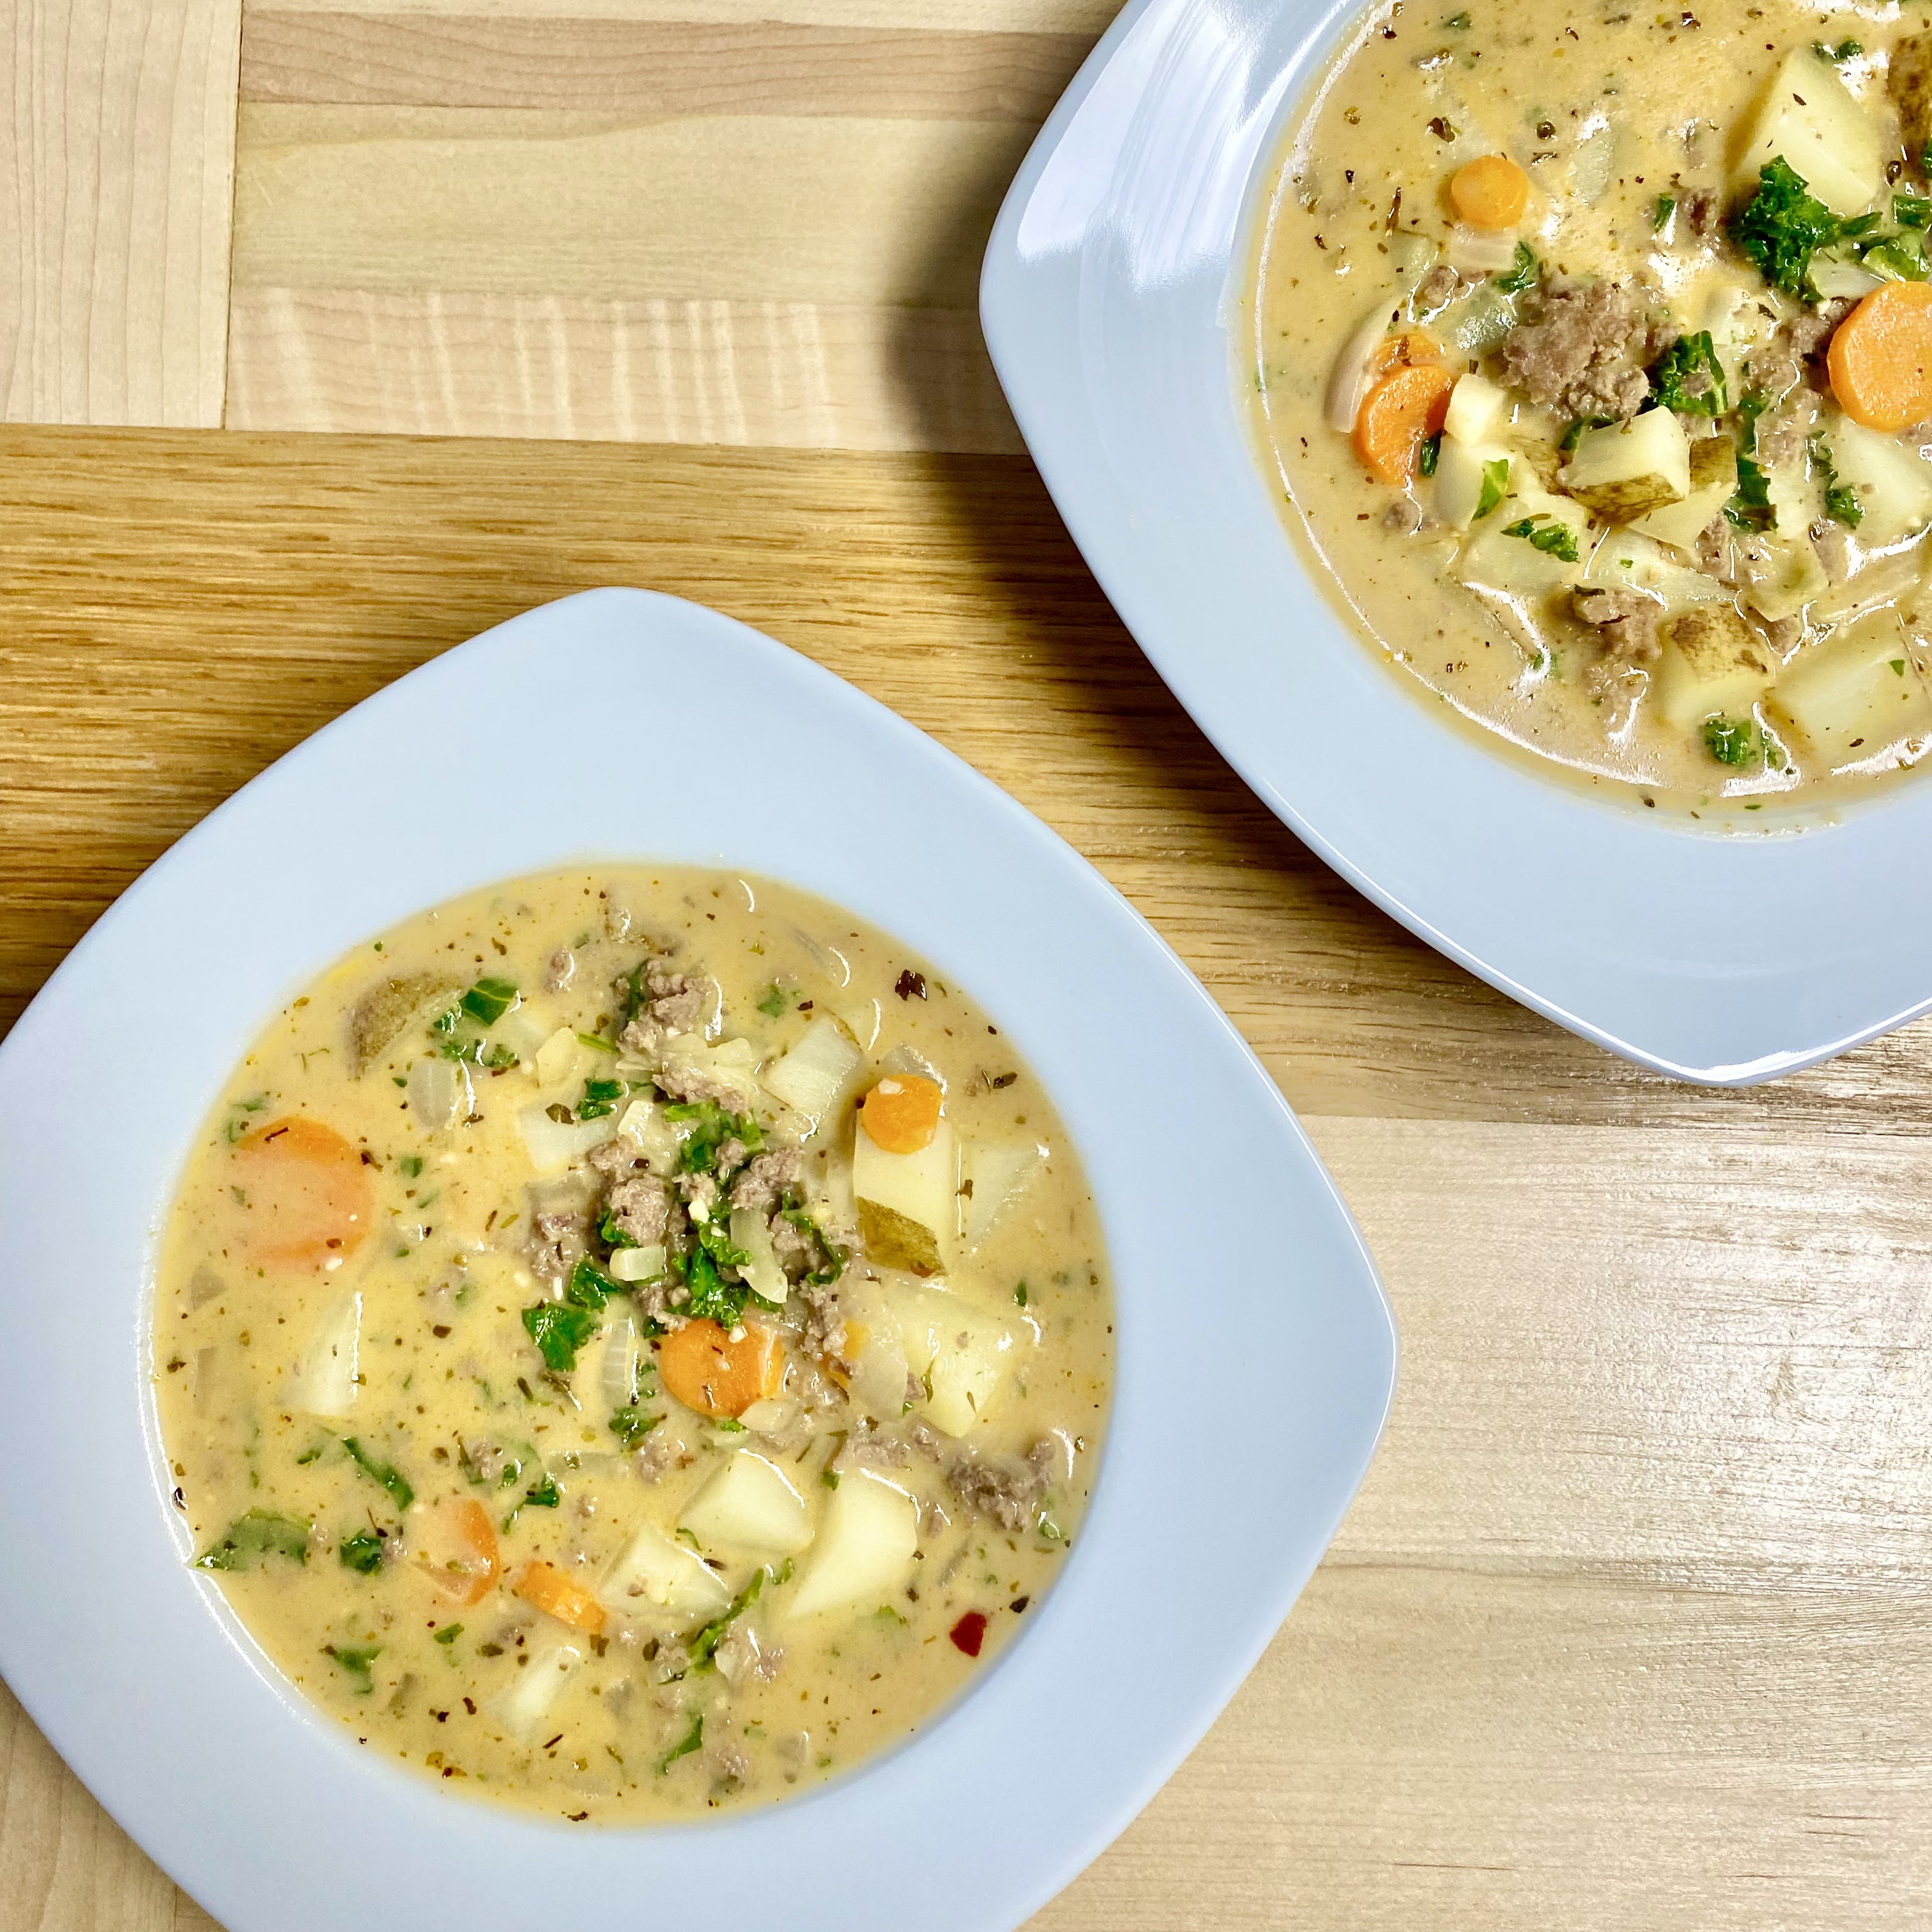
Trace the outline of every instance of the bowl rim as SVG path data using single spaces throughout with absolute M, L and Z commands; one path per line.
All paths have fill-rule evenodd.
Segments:
M 0 1358 L 0 1442 L 40 1458 L 53 1430 L 88 1446 L 0 1500 L 0 1549 L 10 1573 L 0 1671 L 56 1748 L 146 1852 L 232 1932 L 338 1932 L 383 1918 L 404 1886 L 416 1918 L 451 1931 L 598 1909 L 644 1881 L 665 1909 L 705 1904 L 721 1834 L 730 1835 L 737 1900 L 801 1929 L 898 1926 L 913 1895 L 933 1932 L 1004 1932 L 1046 1900 L 1120 1831 L 1199 1738 L 1265 1646 L 1331 1537 L 1374 1450 L 1393 1390 L 1395 1338 L 1387 1300 L 1347 1210 L 1267 1072 L 1178 959 L 1086 862 L 985 778 L 830 672 L 718 613 L 656 593 L 607 588 L 527 611 L 381 690 L 268 767 L 155 862 L 74 947 L 0 1046 L 0 1213 L 16 1234 L 16 1346 Z M 241 1052 L 280 998 L 393 920 L 488 881 L 597 858 L 712 863 L 790 880 L 870 918 L 968 984 L 1047 1085 L 1085 1162 L 1113 1256 L 1118 1348 L 1112 1418 L 1087 1522 L 1063 1574 L 989 1674 L 903 1745 L 806 1796 L 695 1826 L 580 1827 L 471 1801 L 367 1754 L 266 1662 L 210 1582 L 188 1569 L 152 1396 L 151 1269 L 183 1155 Z M 632 690 L 677 728 L 722 704 L 746 770 L 782 770 L 811 744 L 837 747 L 839 812 L 733 806 L 674 805 L 640 762 L 614 776 L 556 770 L 520 790 L 502 774 L 558 689 Z M 1158 1126 L 1168 1137 L 1220 1135 L 1229 1183 L 1268 1202 L 1283 1244 L 1258 1262 L 1246 1228 L 1202 1223 L 1186 1190 L 1145 1185 L 1148 1066 L 1180 1066 Z M 84 1348 L 63 1346 L 75 1226 L 86 1226 L 98 1327 Z M 165 994 L 169 1022 L 134 1042 L 88 1021 L 141 986 Z M 99 1130 L 61 1096 L 115 1091 L 115 1163 L 88 1160 Z M 1278 1341 L 1226 1364 L 1228 1322 Z M 1191 1264 L 1195 1319 L 1168 1324 L 1181 1264 Z M 1253 1466 L 1239 1485 L 1222 1481 L 1231 1453 Z M 1145 1686 L 1130 1709 L 1118 1693 L 1124 1671 Z M 1031 953 L 1080 968 L 1040 973 Z
M 1716 1084 L 1750 1084 L 1828 1058 L 1932 1010 L 1932 918 L 1886 890 L 1932 830 L 1932 782 L 1910 776 L 1834 812 L 1775 814 L 1762 833 L 1723 836 L 1600 797 L 1431 716 L 1333 610 L 1278 514 L 1236 388 L 1238 328 L 1262 197 L 1306 82 L 1369 7 L 1346 0 L 1129 0 L 1047 120 L 1002 205 L 982 267 L 980 314 L 992 359 L 1025 441 L 1078 547 L 1155 669 L 1250 788 L 1327 863 L 1408 930 L 1511 998 L 1624 1058 L 1675 1078 Z M 1395 771 L 1350 771 L 1341 746 L 1374 743 Z M 1764 906 L 1789 915 L 1768 933 Z

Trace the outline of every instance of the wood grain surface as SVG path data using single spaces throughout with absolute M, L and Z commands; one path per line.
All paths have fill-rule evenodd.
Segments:
M 1604 1056 L 1476 983 L 1366 905 L 1255 803 L 1152 675 L 1088 576 L 1022 453 L 976 333 L 972 285 L 986 224 L 1036 122 L 1106 20 L 1106 0 L 420 0 L 249 7 L 240 37 L 206 0 L 20 0 L 7 28 L 15 120 L 0 134 L 0 358 L 9 428 L 0 432 L 0 1029 L 116 893 L 202 815 L 292 744 L 405 670 L 520 609 L 595 584 L 634 583 L 700 598 L 772 632 L 892 706 L 1005 787 L 1094 860 L 1202 976 L 1305 1118 L 1384 1270 L 1404 1342 L 1389 1436 L 1328 1559 L 1253 1677 L 1148 1812 L 1037 1921 L 1054 1932 L 1915 1932 L 1932 1919 L 1932 1598 L 1924 1550 L 1932 1502 L 1932 1026 L 1912 1028 L 1807 1075 L 1741 1093 L 1678 1087 Z M 206 1931 L 212 1923 L 128 1843 L 0 1691 L 0 1932 Z

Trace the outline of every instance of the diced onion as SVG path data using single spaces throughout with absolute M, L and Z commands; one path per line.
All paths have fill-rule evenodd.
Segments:
M 613 1408 L 627 1407 L 636 1400 L 639 1350 L 636 1327 L 630 1315 L 616 1316 L 608 1330 L 601 1366 L 601 1388 L 604 1399 Z M 614 1264 L 619 1256 L 656 1254 L 662 1271 L 663 1249 L 620 1250 L 612 1256 L 614 1276 L 617 1271 Z M 620 1276 L 620 1279 L 644 1279 L 648 1277 Z
M 863 1064 L 863 1055 L 838 1022 L 826 1016 L 814 1017 L 794 1046 L 761 1077 L 761 1083 L 771 1094 L 808 1118 L 814 1126 L 835 1108 Z
M 1482 230 L 1460 222 L 1450 228 L 1445 254 L 1449 264 L 1460 271 L 1484 274 L 1501 272 L 1510 268 L 1515 259 L 1518 238 L 1514 230 Z
M 408 1098 L 410 1108 L 428 1132 L 446 1132 L 471 1111 L 467 1070 L 460 1064 L 433 1054 L 416 1059 L 409 1074 Z
M 515 1673 L 508 1688 L 485 1708 L 518 1741 L 527 1742 L 554 1701 L 583 1662 L 583 1653 L 573 1645 L 567 1642 L 558 1644 L 532 1657 L 526 1666 Z
M 608 1264 L 609 1271 L 614 1278 L 629 1283 L 651 1280 L 664 1274 L 667 1266 L 667 1250 L 662 1244 L 614 1249 Z
M 787 1278 L 776 1260 L 765 1216 L 751 1208 L 733 1209 L 730 1220 L 730 1238 L 734 1246 L 745 1252 L 749 1258 L 740 1270 L 743 1279 L 760 1299 L 773 1307 L 782 1307 L 789 1290 Z
M 291 1407 L 319 1416 L 338 1419 L 350 1414 L 356 1396 L 361 1296 L 352 1292 L 339 1298 L 325 1311 L 292 1376 L 288 1397 Z
M 1341 434 L 1352 431 L 1360 404 L 1369 386 L 1370 358 L 1389 331 L 1398 323 L 1406 289 L 1388 291 L 1363 320 L 1338 356 L 1330 378 L 1326 399 L 1327 419 L 1330 428 Z
M 540 1087 L 548 1089 L 560 1087 L 569 1082 L 590 1052 L 570 1028 L 562 1027 L 554 1030 L 533 1053 L 533 1070 Z
M 962 1234 L 969 1249 L 976 1247 L 988 1237 L 1000 1214 L 1030 1184 L 1044 1164 L 1047 1150 L 1036 1143 L 977 1144 L 968 1149 L 964 1165 L 973 1187 Z

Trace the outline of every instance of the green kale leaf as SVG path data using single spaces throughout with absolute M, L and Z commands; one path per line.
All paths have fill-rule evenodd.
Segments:
M 252 1509 L 236 1520 L 223 1536 L 196 1559 L 195 1567 L 210 1570 L 234 1571 L 256 1568 L 272 1555 L 305 1564 L 311 1526 L 308 1522 L 276 1513 Z
M 522 1322 L 548 1367 L 559 1373 L 567 1373 L 575 1367 L 578 1350 L 588 1343 L 598 1333 L 602 1324 L 595 1311 L 567 1302 L 542 1303 L 525 1308 L 521 1313 Z
M 406 1510 L 413 1501 L 415 1493 L 412 1486 L 394 1466 L 374 1460 L 355 1438 L 343 1438 L 344 1446 L 360 1469 L 384 1490 L 399 1510 Z

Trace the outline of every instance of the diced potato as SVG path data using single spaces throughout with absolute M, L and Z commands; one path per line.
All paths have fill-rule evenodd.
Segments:
M 1864 213 L 1877 198 L 1884 187 L 1884 145 L 1880 127 L 1847 88 L 1832 63 L 1807 46 L 1799 46 L 1786 56 L 1746 128 L 1732 179 L 1733 191 L 1742 198 L 1755 192 L 1762 167 L 1780 157 L 1804 180 L 1811 194 L 1841 218 Z
M 1863 426 L 1834 412 L 1820 427 L 1829 448 L 1839 483 L 1853 490 L 1863 514 L 1857 530 L 1862 542 L 1881 547 L 1932 520 L 1932 470 L 1916 445 Z
M 1486 442 L 1504 422 L 1510 406 L 1508 392 L 1481 375 L 1472 372 L 1460 376 L 1452 391 L 1442 430 L 1445 442 L 1474 445 Z
M 1727 604 L 1700 605 L 1671 620 L 1663 629 L 1663 649 L 1652 676 L 1658 711 L 1666 724 L 1686 731 L 1714 714 L 1748 715 L 1778 672 L 1778 662 L 1768 648 L 1735 608 Z
M 988 1237 L 999 1217 L 1036 1178 L 1046 1160 L 1046 1148 L 1036 1142 L 970 1143 L 962 1154 L 962 1186 L 970 1184 L 970 1195 L 962 1195 L 965 1210 L 962 1234 L 968 1250 L 976 1249 Z
M 531 1068 L 541 1089 L 549 1090 L 572 1084 L 582 1078 L 596 1056 L 593 1050 L 585 1045 L 572 1028 L 560 1027 L 554 1030 L 535 1052 Z
M 1613 520 L 1624 520 L 1688 496 L 1690 487 L 1688 438 L 1673 412 L 1660 407 L 1624 422 L 1584 430 L 1559 477 L 1563 488 L 1592 512 Z
M 910 1370 L 903 1340 L 875 1285 L 862 1285 L 844 1298 L 852 1311 L 845 1322 L 840 1367 L 834 1367 L 835 1378 L 842 1381 L 851 1400 L 868 1414 L 880 1421 L 897 1420 L 907 1408 Z
M 814 1017 L 790 1050 L 761 1076 L 761 1084 L 776 1097 L 808 1118 L 814 1127 L 833 1111 L 850 1090 L 863 1064 L 863 1055 L 844 1027 L 835 1018 L 822 1015 Z
M 540 1006 L 526 996 L 521 996 L 490 1030 L 490 1038 L 495 1043 L 509 1046 L 524 1067 L 530 1068 L 540 1051 L 554 1036 L 553 1018 L 547 1006 Z
M 695 1552 L 650 1523 L 645 1523 L 608 1570 L 597 1590 L 598 1599 L 613 1615 L 644 1621 L 658 1621 L 674 1630 L 700 1624 L 718 1615 L 730 1602 L 730 1592 Z
M 1628 529 L 1688 551 L 1694 551 L 1699 538 L 1736 492 L 1735 475 L 1724 480 L 1696 488 L 1680 502 L 1659 507 L 1631 521 Z
M 818 1544 L 785 1606 L 788 1616 L 799 1619 L 837 1612 L 867 1613 L 896 1599 L 908 1580 L 917 1546 L 919 1510 L 909 1494 L 867 1470 L 846 1472 L 829 1498 Z
M 1532 490 L 1514 495 L 1482 524 L 1476 534 L 1460 551 L 1454 568 L 1459 580 L 1472 588 L 1512 599 L 1539 598 L 1574 584 L 1581 579 L 1592 547 L 1583 506 L 1569 500 Z M 1526 520 L 1562 522 L 1570 530 L 1578 554 L 1574 562 L 1535 546 L 1526 537 L 1509 534 L 1511 529 Z
M 1802 651 L 1779 678 L 1767 703 L 1822 760 L 1834 766 L 1871 760 L 1906 738 L 1932 736 L 1932 700 L 1890 613 L 1880 613 L 1874 619 Z
M 930 1144 L 910 1155 L 890 1153 L 878 1147 L 862 1129 L 855 1129 L 853 1180 L 862 1237 L 869 1255 L 883 1265 L 926 1274 L 942 1272 L 956 1218 L 959 1175 L 957 1142 L 950 1120 L 942 1118 Z
M 1649 592 L 1673 610 L 1690 604 L 1728 600 L 1731 593 L 1713 577 L 1684 565 L 1657 542 L 1629 528 L 1612 532 L 1598 545 L 1583 579 L 1586 584 L 1624 586 Z
M 1793 540 L 1781 536 L 1755 535 L 1737 544 L 1736 554 L 1739 592 L 1744 602 L 1768 621 L 1774 622 L 1795 615 L 1828 588 L 1828 580 L 1808 536 L 1802 533 Z
M 556 1698 L 583 1664 L 583 1652 L 571 1642 L 560 1642 L 532 1656 L 528 1664 L 513 1674 L 508 1687 L 485 1707 L 490 1715 L 518 1741 L 528 1742 Z
M 1016 1351 L 1014 1336 L 1010 1327 L 947 1290 L 898 1282 L 880 1284 L 881 1299 L 902 1344 L 906 1365 L 929 1392 L 922 1412 L 934 1426 L 954 1436 L 964 1436 L 992 1412 L 1004 1390 Z
M 357 1367 L 361 1307 L 360 1293 L 351 1292 L 340 1296 L 325 1310 L 291 1376 L 287 1398 L 290 1406 L 311 1414 L 336 1419 L 348 1417 L 352 1410 L 358 1388 Z
M 806 1504 L 788 1478 L 772 1463 L 751 1450 L 739 1450 L 699 1491 L 683 1510 L 680 1522 L 709 1549 L 757 1557 L 794 1554 L 810 1544 L 813 1534 Z
M 572 1120 L 560 1122 L 550 1119 L 544 1105 L 533 1102 L 518 1111 L 518 1125 L 535 1172 L 540 1178 L 556 1176 L 583 1160 L 593 1148 L 601 1145 L 617 1131 L 616 1118 L 607 1115 L 586 1121 Z
M 350 1071 L 358 1078 L 405 1030 L 410 1021 L 420 1016 L 424 1022 L 451 1004 L 461 990 L 460 983 L 439 974 L 432 973 L 382 979 L 368 988 L 352 1008 L 348 1016 Z
M 1468 529 L 1478 518 L 1486 496 L 1491 514 L 1508 495 L 1514 461 L 1510 451 L 1498 445 L 1479 442 L 1452 442 L 1445 440 L 1441 446 L 1433 484 L 1432 506 L 1439 519 L 1459 529 Z

